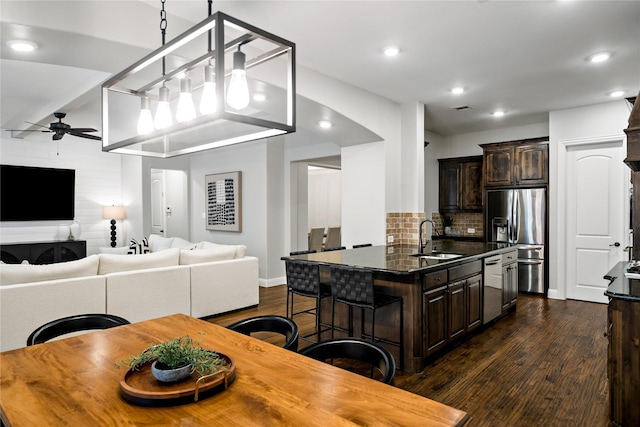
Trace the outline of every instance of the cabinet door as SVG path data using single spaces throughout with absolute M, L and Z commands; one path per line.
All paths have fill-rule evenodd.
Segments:
M 509 303 L 510 307 L 514 307 L 517 305 L 518 293 L 518 267 L 516 262 L 509 267 L 509 277 L 510 297 L 510 301 Z
M 515 156 L 516 162 L 515 175 L 515 183 L 519 185 L 542 185 L 548 183 L 548 144 L 535 144 L 537 145 L 521 146 L 515 148 Z
M 511 294 L 510 289 L 511 289 L 510 280 L 509 269 L 508 265 L 503 265 L 502 270 L 503 289 L 502 290 L 502 312 L 505 313 L 508 309 L 510 305 L 511 298 Z
M 514 147 L 496 147 L 485 149 L 484 153 L 485 179 L 485 187 L 508 186 L 513 184 L 513 180 L 512 167 L 514 155 Z
M 67 242 L 63 242 L 59 244 L 59 250 L 57 262 L 63 262 L 68 261 L 75 260 L 86 257 L 86 241 L 71 241 Z
M 482 324 L 482 292 L 481 294 L 482 286 L 482 274 L 478 274 L 467 279 L 466 282 L 467 293 L 466 291 L 467 301 L 467 332 L 474 330 Z
M 461 164 L 461 183 L 462 183 L 460 191 L 461 195 L 461 209 L 468 211 L 476 211 L 481 212 L 483 208 L 482 179 L 482 161 L 476 162 L 465 162 Z
M 449 342 L 450 342 L 463 337 L 466 333 L 466 314 L 467 308 L 465 281 L 458 282 L 449 284 L 448 307 L 448 329 L 449 333 L 448 338 Z
M 430 355 L 443 348 L 447 345 L 447 287 L 443 286 L 424 293 L 423 295 L 424 321 L 425 321 L 423 342 L 426 348 L 424 350 L 425 355 Z
M 453 161 L 440 162 L 439 169 L 439 212 L 458 212 L 461 208 L 461 197 L 460 190 L 461 186 L 460 175 L 460 163 Z

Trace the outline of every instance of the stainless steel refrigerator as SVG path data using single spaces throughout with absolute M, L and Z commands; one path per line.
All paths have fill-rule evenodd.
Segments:
M 518 283 L 519 291 L 546 294 L 547 289 L 545 269 L 546 239 L 546 207 L 547 201 L 545 188 L 533 188 L 529 189 L 514 189 L 488 190 L 486 194 L 486 225 L 485 229 L 490 242 L 497 242 L 518 244 Z

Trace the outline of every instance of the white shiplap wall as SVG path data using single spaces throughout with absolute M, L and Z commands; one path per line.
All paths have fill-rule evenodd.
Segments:
M 109 221 L 101 218 L 102 205 L 121 204 L 121 155 L 101 152 L 101 142 L 86 139 L 82 139 L 67 135 L 58 143 L 51 140 L 51 135 L 35 133 L 26 139 L 10 139 L 4 131 L 0 138 L 0 163 L 5 164 L 72 169 L 76 170 L 75 216 L 81 227 L 79 239 L 87 241 L 87 254 L 97 253 L 100 246 L 108 246 L 110 237 Z M 71 221 L 32 221 L 27 222 L 0 222 L 0 243 L 56 240 L 57 228 L 59 224 L 70 224 Z

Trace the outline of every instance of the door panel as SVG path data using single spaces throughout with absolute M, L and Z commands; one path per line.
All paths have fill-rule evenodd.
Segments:
M 161 172 L 155 172 L 151 174 L 151 233 L 155 234 L 164 235 L 165 225 L 165 210 L 164 189 L 165 185 L 164 180 L 164 174 Z
M 571 146 L 567 148 L 567 213 L 566 217 L 567 257 L 566 275 L 567 281 L 567 298 L 606 303 L 607 299 L 604 294 L 609 282 L 602 276 L 618 262 L 624 259 L 624 245 L 625 225 L 629 222 L 627 217 L 628 205 L 625 195 L 628 190 L 628 173 L 623 162 L 624 152 L 622 140 L 595 144 Z M 615 247 L 616 242 L 621 244 Z

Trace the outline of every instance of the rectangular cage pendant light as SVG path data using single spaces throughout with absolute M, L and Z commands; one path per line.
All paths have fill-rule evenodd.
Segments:
M 129 67 L 113 76 L 102 85 L 102 131 L 103 151 L 166 158 L 269 137 L 295 132 L 295 44 L 222 13 L 217 12 Z

